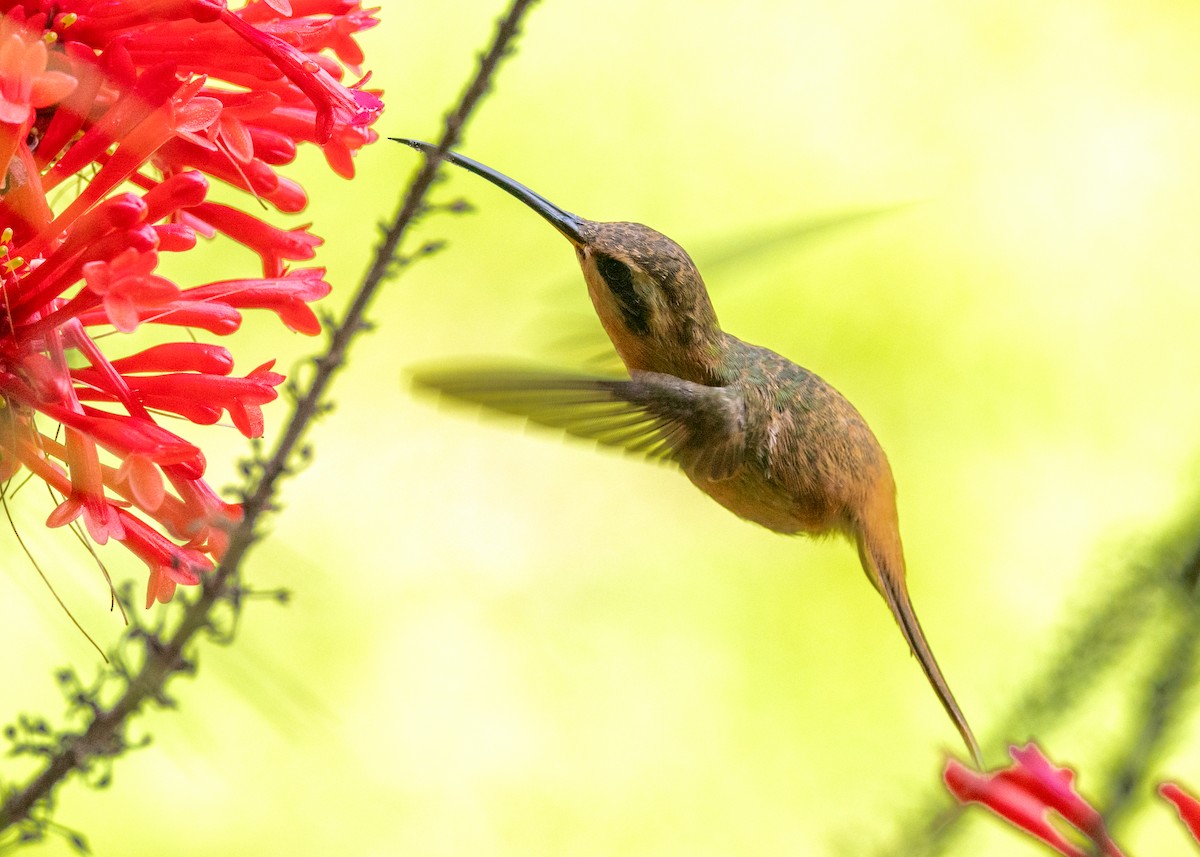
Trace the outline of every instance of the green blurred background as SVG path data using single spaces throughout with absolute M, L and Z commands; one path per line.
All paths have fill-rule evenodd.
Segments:
M 172 686 L 182 709 L 138 720 L 155 744 L 122 760 L 107 792 L 64 788 L 57 819 L 86 833 L 97 854 L 628 855 L 857 854 L 887 840 L 918 792 L 936 787 L 945 751 L 962 752 L 954 733 L 847 543 L 781 538 L 731 517 L 672 471 L 432 406 L 408 391 L 406 366 L 459 356 L 521 357 L 577 369 L 602 341 L 569 246 L 532 212 L 474 177 L 452 171 L 434 199 L 470 198 L 475 214 L 428 216 L 415 239 L 450 243 L 387 286 L 336 390 L 336 410 L 314 430 L 315 463 L 285 487 L 285 508 L 248 567 L 252 585 L 293 589 L 293 606 L 251 605 L 234 648 L 202 650 L 198 680 Z M 1056 634 L 1132 541 L 1161 527 L 1190 493 L 1196 470 L 1200 224 L 1200 8 L 1182 3 L 743 2 L 610 2 L 541 4 L 460 148 L 590 219 L 641 220 L 673 236 L 697 258 L 726 329 L 790 356 L 835 384 L 869 419 L 895 470 L 913 598 L 939 660 L 994 763 L 1004 752 L 989 720 L 1054 651 Z M 388 105 L 378 131 L 433 140 L 502 9 L 492 0 L 382 5 L 383 25 L 362 39 Z M 9 655 L 1 715 L 61 708 L 51 669 L 68 662 L 89 675 L 95 654 L 62 615 L 10 538 L 0 595 L 0 644 Z M 413 151 L 384 141 L 360 155 L 356 183 L 328 178 L 310 156 L 303 177 L 335 292 L 324 306 L 338 312 L 363 271 L 377 228 L 420 161 Z M 62 533 L 45 533 L 46 501 L 31 496 L 16 509 L 22 533 L 88 631 L 108 645 L 121 633 L 101 582 Z M 295 370 L 319 343 L 280 333 L 272 318 L 250 321 L 231 346 L 246 369 L 274 354 Z M 752 242 L 807 219 L 911 202 L 875 219 L 750 253 Z M 1187 852 L 1166 808 L 1156 808 L 1126 839 L 1142 853 Z M 245 443 L 230 428 L 202 432 L 216 485 L 230 484 Z M 975 855 L 1042 853 L 979 814 L 968 846 Z M 1057 761 L 1084 764 L 1103 739 L 1091 729 L 1064 729 L 1046 747 Z M 1200 747 L 1191 739 L 1164 772 L 1200 783 Z M 287 412 L 280 403 L 267 412 L 276 429 Z

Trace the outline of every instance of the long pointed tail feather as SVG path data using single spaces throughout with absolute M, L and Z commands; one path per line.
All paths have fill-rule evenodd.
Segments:
M 967 747 L 977 768 L 983 770 L 982 754 L 978 743 L 934 657 L 912 605 L 905 580 L 903 559 L 898 543 L 892 551 L 881 550 L 879 545 L 863 535 L 858 538 L 859 554 L 865 571 L 886 602 L 913 654 L 919 663 L 930 684 Z M 889 553 L 900 554 L 893 558 Z

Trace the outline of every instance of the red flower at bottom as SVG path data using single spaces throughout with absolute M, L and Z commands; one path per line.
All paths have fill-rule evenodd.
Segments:
M 948 761 L 943 774 L 947 787 L 961 803 L 976 802 L 1024 830 L 1067 857 L 1087 857 L 1096 853 L 1109 857 L 1123 857 L 1122 853 L 1109 836 L 1100 813 L 1075 791 L 1073 770 L 1054 766 L 1034 744 L 1021 748 L 1011 746 L 1009 752 L 1015 763 L 1010 767 L 991 773 L 974 772 L 953 758 Z M 1056 818 L 1064 821 L 1093 843 L 1094 850 L 1086 850 L 1068 841 L 1053 823 Z
M 1160 795 L 1174 805 L 1182 821 L 1194 838 L 1200 843 L 1200 802 L 1182 789 L 1179 785 L 1169 782 L 1164 782 L 1158 789 Z

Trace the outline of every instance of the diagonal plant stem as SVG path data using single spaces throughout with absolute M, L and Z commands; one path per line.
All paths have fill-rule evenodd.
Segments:
M 436 154 L 429 157 L 412 180 L 390 224 L 386 228 L 369 267 L 342 320 L 333 328 L 326 351 L 316 361 L 311 383 L 297 401 L 287 425 L 269 458 L 262 462 L 245 497 L 241 522 L 231 531 L 228 549 L 218 568 L 203 580 L 200 594 L 187 604 L 179 623 L 165 639 L 136 627 L 126 637 L 137 634 L 144 640 L 145 658 L 141 668 L 131 675 L 123 693 L 109 706 L 94 705 L 86 730 L 65 737 L 40 772 L 27 785 L 11 793 L 0 809 L 0 833 L 28 818 L 38 803 L 51 801 L 55 790 L 73 771 L 86 771 L 97 760 L 114 756 L 114 749 L 125 747 L 124 733 L 129 718 L 140 711 L 147 701 L 165 699 L 165 685 L 172 676 L 192 669 L 184 650 L 201 630 L 215 630 L 214 610 L 222 604 L 230 604 L 236 614 L 243 596 L 239 581 L 243 560 L 260 537 L 260 521 L 274 506 L 281 478 L 288 474 L 310 423 L 323 410 L 326 394 L 345 361 L 352 341 L 367 328 L 366 311 L 396 262 L 398 246 L 418 214 L 438 168 L 441 154 L 456 144 L 465 125 L 491 87 L 491 81 L 501 61 L 510 54 L 525 15 L 536 0 L 514 0 L 498 23 L 495 34 L 457 105 L 446 118 Z
M 1163 639 L 1153 666 L 1141 683 L 1131 728 L 1123 746 L 1119 743 L 1114 756 L 1117 763 L 1107 777 L 1107 798 L 1100 803 L 1108 829 L 1114 832 L 1126 823 L 1132 812 L 1150 793 L 1151 778 L 1172 737 L 1177 733 L 1196 675 L 1200 644 L 1197 620 L 1200 616 L 1200 607 L 1195 600 L 1194 581 L 1200 570 L 1200 551 L 1193 550 L 1177 581 L 1177 591 L 1171 592 L 1171 612 L 1164 619 L 1175 624 L 1174 632 Z

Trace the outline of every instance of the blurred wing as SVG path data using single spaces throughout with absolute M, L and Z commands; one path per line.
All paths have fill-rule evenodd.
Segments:
M 841 232 L 908 209 L 916 205 L 918 201 L 907 201 L 885 205 L 805 217 L 790 222 L 756 228 L 730 240 L 723 241 L 710 248 L 711 252 L 697 252 L 706 273 L 722 266 L 735 267 L 755 262 L 758 257 L 773 251 L 797 252 L 808 249 L 807 245 L 816 244 Z
M 730 388 L 709 387 L 659 373 L 639 373 L 627 380 L 527 369 L 490 366 L 424 369 L 413 373 L 414 385 L 460 401 L 481 405 L 492 410 L 525 418 L 531 422 L 650 458 L 675 462 L 691 474 L 712 479 L 729 478 L 743 462 L 745 447 L 744 400 Z

